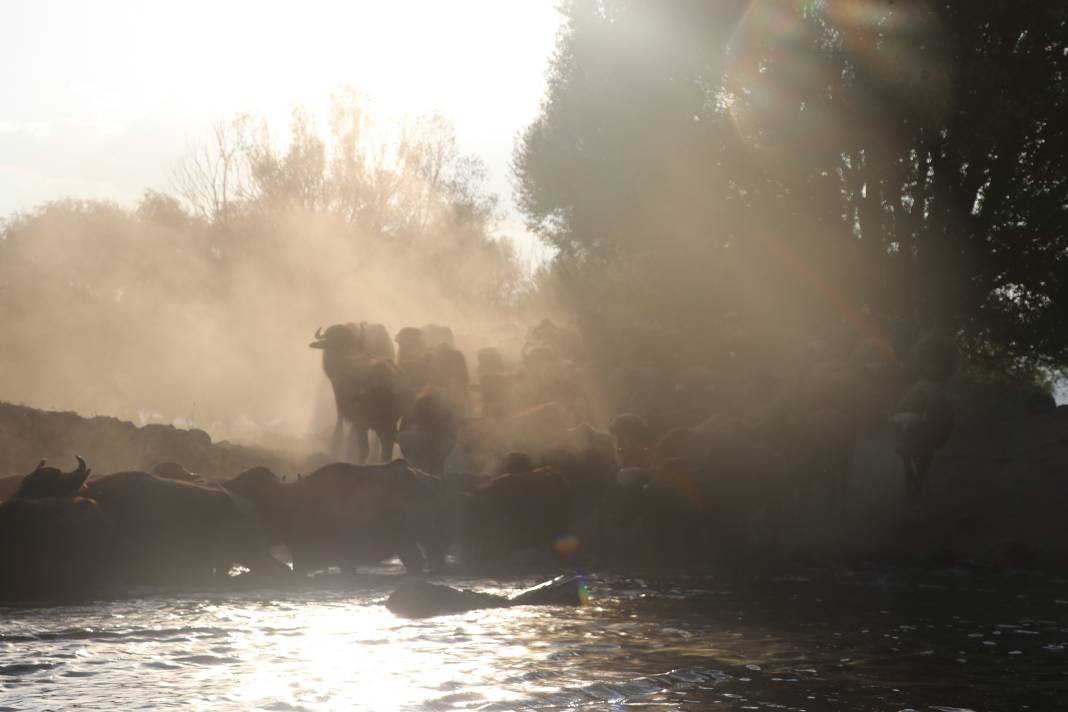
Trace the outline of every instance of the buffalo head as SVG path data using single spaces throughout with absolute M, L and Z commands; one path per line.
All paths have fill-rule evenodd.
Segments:
M 326 328 L 325 333 L 320 325 L 315 334 L 315 340 L 309 344 L 310 348 L 329 350 L 344 349 L 358 351 L 362 350 L 365 337 L 365 328 L 363 324 L 336 324 Z
M 46 467 L 46 461 L 42 460 L 33 471 L 24 477 L 20 486 L 10 499 L 25 499 L 55 497 L 66 497 L 74 495 L 82 486 L 90 474 L 85 462 L 80 456 L 75 456 L 79 467 L 69 472 L 63 472 L 57 468 L 51 467 Z

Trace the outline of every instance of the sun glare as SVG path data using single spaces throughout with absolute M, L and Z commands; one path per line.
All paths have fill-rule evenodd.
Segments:
M 157 20 L 177 23 L 177 34 L 200 34 L 208 47 L 219 49 L 190 57 L 201 80 L 196 87 L 183 87 L 177 75 L 164 82 L 175 88 L 199 91 L 211 96 L 213 106 L 222 105 L 233 111 L 258 109 L 284 125 L 291 105 L 300 104 L 312 110 L 324 108 L 330 93 L 339 86 L 352 85 L 369 95 L 383 114 L 439 112 L 452 117 L 463 113 L 481 125 L 510 118 L 507 113 L 534 107 L 540 92 L 542 62 L 526 62 L 528 57 L 544 58 L 551 46 L 554 25 L 559 21 L 550 3 L 497 3 L 484 1 L 449 3 L 406 0 L 401 2 L 311 3 L 298 7 L 271 3 L 227 3 L 202 14 L 183 11 Z M 173 69 L 176 74 L 189 75 L 187 66 Z M 517 108 L 515 98 L 528 95 Z M 528 31 L 532 23 L 543 31 Z
M 11 163 L 0 162 L 0 214 L 22 210 L 62 194 L 134 202 L 147 187 L 166 191 L 168 170 L 188 148 L 203 143 L 213 121 L 245 112 L 267 119 L 273 133 L 284 133 L 294 105 L 322 118 L 333 92 L 348 85 L 361 91 L 384 123 L 406 115 L 439 113 L 453 122 L 463 149 L 486 160 L 494 190 L 506 199 L 510 193 L 507 171 L 515 132 L 532 120 L 545 86 L 545 66 L 561 19 L 552 2 L 431 1 L 278 3 L 237 0 L 233 2 L 143 3 L 118 0 L 87 5 L 63 4 L 61 8 L 35 4 L 11 8 L 16 20 L 42 30 L 33 36 L 0 33 L 9 62 L 0 71 L 9 101 L 0 120 L 0 138 L 45 152 L 38 156 L 21 147 Z

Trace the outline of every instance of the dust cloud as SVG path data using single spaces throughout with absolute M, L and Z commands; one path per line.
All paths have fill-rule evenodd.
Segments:
M 317 326 L 354 321 L 384 322 L 391 331 L 434 322 L 454 325 L 461 348 L 513 318 L 526 273 L 518 263 L 510 241 L 498 234 L 499 215 L 479 160 L 459 154 L 451 128 L 440 116 L 411 122 L 394 138 L 373 143 L 366 108 L 342 91 L 333 103 L 330 132 L 323 138 L 308 115 L 296 110 L 288 144 L 280 148 L 262 124 L 245 117 L 218 124 L 213 139 L 177 166 L 174 194 L 148 192 L 135 210 L 101 202 L 57 201 L 6 221 L 0 241 L 0 399 L 45 408 L 115 416 L 137 423 L 160 422 L 206 430 L 212 436 L 281 446 L 333 423 L 333 396 L 320 366 L 320 352 L 307 348 Z

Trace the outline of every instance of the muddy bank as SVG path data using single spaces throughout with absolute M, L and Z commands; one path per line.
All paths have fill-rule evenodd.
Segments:
M 85 458 L 94 472 L 101 474 L 124 470 L 147 469 L 161 462 L 177 462 L 203 477 L 211 479 L 232 476 L 249 467 L 262 465 L 284 474 L 291 474 L 318 466 L 324 458 L 289 456 L 265 449 L 226 442 L 214 442 L 206 432 L 196 429 L 179 429 L 170 425 L 150 424 L 142 427 L 111 417 L 101 416 L 86 418 L 72 412 L 53 412 L 7 403 L 0 403 L 0 478 L 23 475 L 31 470 L 43 458 L 63 467 L 72 466 L 75 453 Z

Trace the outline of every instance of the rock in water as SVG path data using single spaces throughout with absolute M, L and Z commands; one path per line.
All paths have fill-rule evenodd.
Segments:
M 459 613 L 471 610 L 522 605 L 581 605 L 584 601 L 584 586 L 576 576 L 559 576 L 518 593 L 510 598 L 486 593 L 457 589 L 420 580 L 407 581 L 392 593 L 385 605 L 395 615 L 408 618 L 420 618 Z

